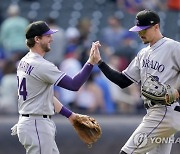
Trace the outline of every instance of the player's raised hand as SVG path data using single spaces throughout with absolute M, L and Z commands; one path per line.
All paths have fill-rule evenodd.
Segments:
M 100 41 L 95 41 L 97 42 L 93 42 L 90 50 L 90 53 L 89 57 L 88 62 L 92 64 L 96 64 L 96 60 L 94 55 L 96 52 L 100 52 L 99 51 L 98 47 L 101 46 L 99 42 Z
M 100 51 L 99 50 L 100 45 L 101 46 L 98 40 L 99 45 L 94 47 L 96 48 L 95 49 L 93 53 L 93 58 L 95 63 L 97 64 L 101 59 Z

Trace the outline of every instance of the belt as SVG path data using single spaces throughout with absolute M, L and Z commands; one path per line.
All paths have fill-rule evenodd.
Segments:
M 44 118 L 51 118 L 51 116 L 49 115 L 32 115 L 32 116 L 42 116 Z M 28 114 L 22 114 L 22 116 L 26 117 L 30 117 L 31 115 Z

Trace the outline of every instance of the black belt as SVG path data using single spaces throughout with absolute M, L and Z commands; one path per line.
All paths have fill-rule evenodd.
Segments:
M 43 118 L 51 118 L 51 116 L 49 115 L 42 115 Z M 30 117 L 30 115 L 28 114 L 22 114 L 22 116 L 26 117 Z

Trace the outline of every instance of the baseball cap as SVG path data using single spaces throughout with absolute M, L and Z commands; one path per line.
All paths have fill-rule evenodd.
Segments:
M 34 38 L 36 36 L 49 35 L 57 32 L 59 30 L 50 29 L 46 22 L 42 21 L 37 21 L 35 22 L 34 22 L 28 25 L 28 26 L 25 33 L 26 37 L 26 39 Z
M 136 18 L 136 25 L 133 27 L 128 30 L 130 31 L 137 32 L 148 28 L 156 24 L 160 23 L 160 19 L 158 15 L 158 14 L 153 11 L 149 10 L 142 10 L 144 11 L 139 11 L 141 12 L 137 13 Z

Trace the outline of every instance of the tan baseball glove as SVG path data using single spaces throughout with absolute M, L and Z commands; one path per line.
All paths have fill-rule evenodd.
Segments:
M 83 142 L 89 145 L 89 147 L 100 138 L 102 133 L 101 128 L 97 121 L 92 117 L 86 115 L 76 114 L 76 118 L 73 121 L 73 125 L 76 132 L 80 138 Z
M 159 104 L 169 105 L 173 103 L 179 98 L 179 94 L 177 90 L 177 89 L 172 88 L 170 85 L 163 84 L 158 81 L 157 80 L 156 78 L 150 75 L 145 81 L 142 86 L 142 95 L 148 99 L 155 103 L 161 103 Z

